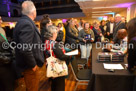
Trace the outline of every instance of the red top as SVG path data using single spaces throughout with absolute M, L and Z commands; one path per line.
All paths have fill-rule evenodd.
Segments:
M 45 43 L 45 51 L 49 51 L 47 52 L 50 53 L 50 46 L 52 51 L 52 56 L 56 57 L 56 56 L 53 51 L 53 46 L 55 49 L 55 46 L 54 45 L 58 42 L 51 40 L 46 40 Z M 65 52 L 64 48 L 61 48 L 63 53 L 65 54 Z

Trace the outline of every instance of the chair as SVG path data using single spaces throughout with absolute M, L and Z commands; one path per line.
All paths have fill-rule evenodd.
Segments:
M 73 74 L 76 80 L 77 81 L 76 86 L 74 90 L 75 91 L 76 91 L 76 90 L 79 84 L 80 85 L 88 85 L 88 83 L 83 83 L 84 82 L 89 82 L 90 79 L 92 75 L 92 71 L 89 69 L 84 69 L 78 70 L 78 66 L 76 58 L 75 60 L 73 60 L 70 64 Z M 82 83 L 81 83 L 81 82 L 82 82 Z
M 77 60 L 78 67 L 78 71 L 80 68 L 84 69 L 85 65 L 88 65 L 88 63 L 87 59 L 83 59 L 79 58 Z

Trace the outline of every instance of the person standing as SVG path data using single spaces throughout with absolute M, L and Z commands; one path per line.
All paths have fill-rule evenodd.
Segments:
M 75 24 L 74 20 L 70 20 L 68 25 L 66 29 L 66 43 L 71 44 L 69 45 L 74 44 L 76 45 L 78 40 L 78 35 L 79 31 L 78 31 L 76 27 L 75 29 Z M 74 49 L 73 47 L 72 49 Z
M 65 28 L 64 28 L 62 23 L 58 23 L 58 27 L 57 25 L 58 29 L 58 35 L 56 41 L 61 42 L 65 42 L 65 38 L 66 34 Z
M 126 29 L 126 27 L 125 23 L 122 22 L 122 18 L 120 14 L 117 14 L 115 17 L 115 24 L 116 22 L 113 32 L 113 42 L 115 42 L 117 38 L 117 34 L 118 30 L 122 29 Z
M 91 48 L 92 50 L 92 45 L 91 45 L 93 41 L 94 43 L 94 38 L 95 38 L 93 30 L 92 31 L 89 27 L 89 23 L 87 21 L 84 25 L 84 29 L 82 29 L 79 33 L 78 37 L 79 37 L 80 42 L 81 46 L 80 44 L 81 54 L 81 58 L 83 59 L 87 59 L 87 63 L 88 61 L 88 60 L 90 56 Z M 89 37 L 87 40 L 85 37 L 85 36 Z
M 105 27 L 106 21 L 104 20 L 103 19 L 100 23 L 100 28 L 102 32 L 103 36 L 105 36 L 106 26 Z
M 47 40 L 45 42 L 46 50 L 45 51 L 47 52 L 45 52 L 48 57 L 52 56 L 49 54 L 51 54 L 56 58 L 61 59 L 59 60 L 64 60 L 68 63 L 71 59 L 71 56 L 69 56 L 65 55 L 65 49 L 59 44 L 60 43 L 56 41 L 57 36 L 58 32 L 58 28 L 52 25 L 51 25 L 47 27 L 47 30 L 49 31 L 45 32 L 46 38 Z M 51 80 L 51 91 L 65 91 L 65 76 L 61 76 L 61 77 L 50 78 Z M 50 51 L 51 48 L 52 51 Z
M 6 35 L 4 30 L 1 26 L 2 21 L 3 23 L 1 16 L 0 17 L 0 32 L 6 39 Z
M 103 37 L 102 32 L 100 28 L 100 24 L 98 22 L 94 22 L 93 27 L 93 29 L 92 29 L 94 33 L 95 37 L 94 43 L 95 42 L 100 42 L 101 40 L 102 35 Z
M 14 33 L 14 40 L 18 46 L 18 44 L 24 45 L 23 44 L 33 45 L 33 47 L 31 48 L 28 46 L 24 48 L 15 48 L 16 64 L 18 68 L 22 72 L 24 76 L 24 80 L 26 85 L 26 91 L 38 91 L 39 79 L 39 75 L 38 71 L 40 66 L 41 68 L 44 63 L 44 58 L 42 50 L 37 46 L 34 46 L 41 43 L 42 43 L 40 34 L 36 26 L 33 21 L 36 17 L 36 9 L 32 1 L 24 1 L 22 4 L 22 14 L 23 14 L 21 18 L 17 23 L 14 30 L 13 35 Z
M 45 36 L 45 32 L 47 32 L 47 29 L 46 28 L 51 25 L 52 25 L 52 23 L 51 19 L 50 19 L 48 14 L 45 14 L 43 17 L 43 18 L 40 23 L 41 35 L 42 42 L 44 43 L 46 39 Z
M 111 16 L 110 21 L 105 25 L 107 26 L 106 31 L 106 36 L 110 41 L 113 37 L 113 31 L 115 24 L 113 16 L 112 18 Z
M 134 73 L 135 77 L 135 78 L 133 86 L 133 91 L 136 91 L 136 62 L 135 58 L 136 54 L 136 18 L 134 18 L 129 21 L 127 26 L 128 30 L 128 44 L 132 45 L 133 43 L 133 47 L 128 47 L 128 70 L 132 73 Z
M 13 60 L 12 57 L 13 57 L 10 47 L 8 50 L 6 47 L 6 49 L 1 45 L 4 43 L 8 43 L 8 39 L 7 41 L 5 34 L 5 32 L 0 26 L 0 91 L 14 91 L 14 76 L 12 66 Z M 0 25 L 2 23 L 1 16 L 0 18 Z M 10 55 L 10 56 L 7 55 L 11 54 Z

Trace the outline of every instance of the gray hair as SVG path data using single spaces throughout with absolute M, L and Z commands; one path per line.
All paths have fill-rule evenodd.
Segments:
M 58 31 L 56 26 L 52 25 L 48 26 L 46 29 L 48 30 L 44 33 L 46 34 L 44 35 L 46 39 L 48 39 L 52 37 L 53 37 L 53 33 L 57 32 Z
M 31 13 L 36 10 L 34 3 L 31 1 L 24 1 L 22 5 L 22 14 L 27 15 L 33 14 Z
M 115 17 L 119 17 L 122 18 L 122 17 L 120 14 L 116 14 Z
M 97 24 L 101 24 L 97 21 L 94 21 L 93 24 L 94 28 Z

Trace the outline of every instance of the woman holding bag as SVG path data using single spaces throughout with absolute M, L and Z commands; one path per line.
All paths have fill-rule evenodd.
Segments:
M 89 27 L 89 23 L 87 21 L 84 25 L 84 29 L 82 29 L 79 33 L 78 37 L 80 41 L 81 46 L 80 44 L 81 54 L 81 58 L 83 59 L 87 59 L 87 64 L 88 62 L 88 60 L 90 56 L 90 54 L 92 47 L 92 41 L 93 43 L 95 38 L 93 30 L 92 31 Z M 86 37 L 87 37 L 87 38 L 86 39 Z
M 68 61 L 71 59 L 71 56 L 67 56 L 63 53 L 65 53 L 65 51 L 59 43 L 55 41 L 57 37 L 57 33 L 58 31 L 57 27 L 56 27 L 52 25 L 47 27 L 48 32 L 45 33 L 46 38 L 47 40 L 45 42 L 46 48 L 45 52 L 48 57 L 52 56 L 59 59 L 59 60 L 63 60 Z M 51 84 L 51 91 L 65 91 L 65 76 L 60 76 L 62 77 L 51 78 L 52 83 Z

